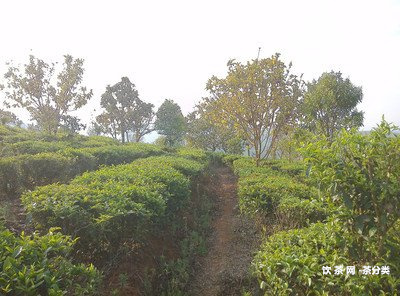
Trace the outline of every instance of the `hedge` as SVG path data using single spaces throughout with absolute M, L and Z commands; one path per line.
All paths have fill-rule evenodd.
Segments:
M 327 207 L 326 203 L 321 201 L 318 191 L 307 179 L 305 173 L 305 165 L 301 162 L 290 162 L 283 160 L 262 160 L 257 167 L 254 158 L 228 155 L 222 160 L 233 168 L 234 173 L 239 176 L 238 186 L 239 206 L 241 212 L 261 218 L 262 220 L 271 219 L 279 224 L 283 228 L 303 227 L 311 223 L 324 220 L 330 215 L 331 211 Z
M 400 290 L 399 269 L 400 263 L 398 255 L 399 251 L 399 239 L 398 234 L 393 234 L 391 239 L 397 240 L 397 245 L 393 244 L 388 248 L 388 252 L 385 257 L 373 260 L 364 259 L 368 257 L 354 257 L 350 255 L 352 241 L 354 240 L 352 236 L 343 231 L 339 224 L 331 223 L 326 224 L 316 223 L 307 228 L 297 229 L 280 232 L 269 237 L 253 261 L 253 269 L 260 283 L 260 287 L 266 295 L 397 295 Z M 391 275 L 364 275 L 359 271 L 365 266 L 389 266 Z M 356 275 L 346 275 L 346 271 L 341 275 L 334 275 L 335 266 L 356 266 L 357 271 Z M 323 274 L 322 269 L 324 265 L 332 268 L 330 275 Z
M 68 258 L 75 241 L 69 237 L 56 232 L 50 231 L 45 235 L 41 236 L 36 233 L 29 235 L 22 234 L 18 236 L 5 229 L 0 227 L 0 295 L 95 295 L 101 279 L 100 274 L 92 265 L 74 264 Z
M 63 232 L 74 237 L 81 237 L 78 243 L 80 250 L 90 254 L 108 253 L 116 249 L 123 241 L 132 240 L 139 242 L 146 236 L 152 225 L 159 223 L 167 223 L 168 219 L 172 217 L 185 205 L 189 198 L 191 185 L 190 178 L 196 176 L 204 169 L 205 165 L 185 158 L 166 156 L 159 156 L 135 161 L 130 164 L 106 167 L 96 171 L 85 173 L 71 181 L 70 185 L 60 184 L 55 184 L 39 187 L 34 191 L 25 193 L 22 197 L 22 202 L 30 213 L 39 229 L 47 229 L 54 226 L 60 226 Z
M 148 144 L 138 143 L 134 143 L 121 146 L 110 146 L 90 148 L 82 148 L 78 149 L 70 148 L 57 152 L 40 153 L 32 155 L 27 154 L 10 157 L 0 158 L 0 198 L 19 196 L 24 190 L 31 190 L 35 187 L 50 184 L 55 182 L 66 183 L 75 176 L 81 174 L 86 171 L 90 171 L 95 169 L 102 165 L 109 165 L 127 163 L 139 158 L 163 154 L 162 150 L 156 146 Z
M 239 206 L 242 211 L 250 214 L 255 213 L 260 213 L 263 215 L 267 215 L 275 213 L 277 207 L 281 202 L 283 200 L 292 198 L 305 199 L 315 199 L 318 195 L 317 190 L 304 184 L 300 183 L 289 177 L 281 176 L 252 174 L 244 178 L 240 178 L 238 184 Z

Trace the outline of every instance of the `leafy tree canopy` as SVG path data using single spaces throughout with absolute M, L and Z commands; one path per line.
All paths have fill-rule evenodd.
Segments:
M 355 126 L 357 128 L 363 126 L 363 112 L 358 111 L 356 107 L 362 100 L 363 96 L 362 88 L 354 85 L 348 78 L 343 79 L 341 72 L 333 72 L 323 73 L 318 80 L 314 80 L 308 84 L 308 91 L 306 92 L 303 107 L 303 111 L 305 118 L 305 122 L 307 127 L 314 132 L 321 133 L 331 139 L 337 131 L 343 128 L 348 130 Z
M 169 146 L 173 146 L 179 144 L 183 139 L 185 133 L 186 127 L 186 122 L 185 118 L 182 113 L 180 106 L 173 101 L 166 99 L 163 103 L 159 108 L 156 114 L 155 126 L 155 130 L 160 134 L 166 136 L 166 142 Z
M 154 115 L 152 104 L 143 102 L 139 99 L 139 95 L 133 83 L 126 77 L 122 77 L 121 81 L 112 86 L 107 86 L 105 93 L 101 96 L 101 107 L 104 108 L 104 112 L 100 115 L 96 117 L 96 129 L 115 138 L 120 135 L 122 142 L 129 141 L 129 133 L 133 133 L 135 142 L 139 142 L 142 138 L 142 137 L 152 131 L 152 122 Z
M 234 131 L 254 148 L 257 164 L 261 158 L 269 156 L 275 145 L 276 140 L 286 126 L 296 120 L 298 108 L 302 94 L 302 80 L 291 73 L 291 64 L 287 65 L 281 60 L 278 53 L 269 58 L 258 60 L 258 59 L 242 64 L 233 60 L 228 62 L 228 75 L 224 78 L 218 78 L 214 76 L 208 81 L 207 86 L 211 96 L 205 99 L 203 103 L 209 106 L 210 113 L 209 118 L 212 122 L 222 127 L 226 127 L 231 124 Z
M 6 84 L 1 87 L 5 92 L 7 101 L 6 106 L 12 106 L 26 109 L 30 114 L 32 120 L 36 121 L 41 130 L 51 133 L 56 133 L 61 125 L 69 126 L 72 119 L 69 113 L 78 109 L 85 105 L 92 96 L 92 90 L 88 91 L 86 87 L 82 86 L 82 81 L 84 72 L 83 65 L 84 59 L 75 59 L 69 55 L 65 55 L 61 70 L 57 75 L 55 64 L 49 64 L 42 60 L 30 54 L 29 62 L 21 67 L 17 67 L 10 64 L 7 72 L 4 76 L 6 80 Z M 73 125 L 79 128 L 79 125 Z M 77 121 L 76 117 L 73 121 Z

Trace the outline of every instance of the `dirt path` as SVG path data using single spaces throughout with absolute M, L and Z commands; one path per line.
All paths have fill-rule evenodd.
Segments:
M 253 251 L 257 249 L 259 237 L 253 222 L 248 218 L 239 215 L 238 207 L 237 188 L 237 178 L 228 167 L 218 167 L 208 190 L 215 198 L 216 206 L 216 210 L 212 224 L 212 229 L 208 242 L 208 254 L 204 257 L 199 259 L 196 273 L 188 295 L 216 296 L 217 295 L 241 295 L 242 289 L 252 285 L 249 281 L 249 269 L 251 261 L 253 257 Z

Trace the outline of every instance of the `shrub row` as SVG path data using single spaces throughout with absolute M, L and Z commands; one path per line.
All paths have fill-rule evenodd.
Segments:
M 138 160 L 126 165 L 106 167 L 96 171 L 85 173 L 71 181 L 70 185 L 62 184 L 54 184 L 37 188 L 35 191 L 25 193 L 22 197 L 22 201 L 40 229 L 47 229 L 54 226 L 59 226 L 64 233 L 80 238 L 78 245 L 79 249 L 88 253 L 97 254 L 108 253 L 115 250 L 119 245 L 128 240 L 140 242 L 156 223 L 167 223 L 169 217 L 173 217 L 186 203 L 190 194 L 190 177 L 195 177 L 204 169 L 205 165 L 182 157 L 160 156 Z
M 94 295 L 100 281 L 100 274 L 92 265 L 74 264 L 68 259 L 69 254 L 75 242 L 70 237 L 57 233 L 51 231 L 42 237 L 36 233 L 29 236 L 22 234 L 18 236 L 0 227 L 0 295 Z
M 204 150 L 192 148 L 183 147 L 179 149 L 178 148 L 177 154 L 184 157 L 195 160 L 201 162 L 205 162 L 209 160 L 211 158 L 211 154 L 204 151 Z
M 10 157 L 0 158 L 0 198 L 18 196 L 25 190 L 31 190 L 35 187 L 49 184 L 57 182 L 63 183 L 68 182 L 71 178 L 84 172 L 93 170 L 97 168 L 101 165 L 107 165 L 127 163 L 139 158 L 162 154 L 162 150 L 154 145 L 139 143 L 126 144 L 128 145 L 98 147 L 74 149 L 70 148 L 57 152 L 40 153 L 32 155 L 27 154 Z
M 399 270 L 400 262 L 398 255 L 399 251 L 399 232 L 392 234 L 391 240 L 396 240 L 397 244 L 388 242 L 388 252 L 385 257 L 374 261 L 366 261 L 358 256 L 351 256 L 352 243 L 355 239 L 344 231 L 338 224 L 330 223 L 316 223 L 307 228 L 289 230 L 277 233 L 268 238 L 255 258 L 253 262 L 254 271 L 259 280 L 260 287 L 266 295 L 397 295 L 400 290 Z M 390 275 L 365 275 L 361 273 L 363 266 L 390 266 Z M 355 266 L 357 271 L 355 275 L 346 275 L 346 270 L 340 275 L 335 275 L 335 266 Z M 322 266 L 331 267 L 331 274 L 323 274 Z
M 318 190 L 314 187 L 300 181 L 305 173 L 304 166 L 300 163 L 289 163 L 285 161 L 277 160 L 266 160 L 261 162 L 260 166 L 256 166 L 254 159 L 246 157 L 235 157 L 229 156 L 224 159 L 228 164 L 230 163 L 234 171 L 239 177 L 238 187 L 239 205 L 241 211 L 248 214 L 259 217 L 263 219 L 272 218 L 277 219 L 282 226 L 291 228 L 299 226 L 305 226 L 312 222 L 321 221 L 327 217 L 329 211 L 325 204 L 320 201 L 318 197 Z
M 16 127 L 12 127 L 0 125 L 0 138 L 1 148 L 6 148 L 0 152 L 0 156 L 8 156 L 19 154 L 33 154 L 43 152 L 57 151 L 57 144 L 62 149 L 65 147 L 78 148 L 117 145 L 120 143 L 112 138 L 101 136 L 90 136 L 90 137 L 77 134 L 68 134 L 60 132 L 54 135 L 36 131 L 33 131 Z M 33 148 L 29 147 L 32 145 L 36 146 Z

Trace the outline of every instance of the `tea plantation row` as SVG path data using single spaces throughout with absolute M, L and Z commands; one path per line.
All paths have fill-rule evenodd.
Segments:
M 41 186 L 57 182 L 66 183 L 75 176 L 79 175 L 86 171 L 91 171 L 96 169 L 102 165 L 114 165 L 124 163 L 128 163 L 139 158 L 155 155 L 160 155 L 164 153 L 159 147 L 152 145 L 140 143 L 132 143 L 125 145 L 116 145 L 99 147 L 81 148 L 69 148 L 55 152 L 43 152 L 35 154 L 24 154 L 8 157 L 2 157 L 0 160 L 0 198 L 19 196 L 23 191 L 32 189 L 37 186 Z
M 241 211 L 258 219 L 271 235 L 266 238 L 252 264 L 253 275 L 258 279 L 261 293 L 267 295 L 398 295 L 400 291 L 400 225 L 399 221 L 400 177 L 400 137 L 392 133 L 393 127 L 383 122 L 379 127 L 366 137 L 354 131 L 348 132 L 344 131 L 333 143 L 323 139 L 307 145 L 302 151 L 309 163 L 265 160 L 257 167 L 251 158 L 232 156 L 225 156 L 224 161 L 230 165 L 239 177 L 238 196 Z M 385 267 L 389 272 L 375 274 L 362 272 L 365 267 Z M 346 266 L 355 266 L 355 274 L 347 274 Z M 329 274 L 323 274 L 323 266 L 332 268 Z M 336 265 L 344 269 L 343 273 L 335 274 Z
M 101 272 L 91 265 L 75 263 L 80 261 L 97 262 L 106 261 L 118 252 L 119 248 L 127 242 L 134 245 L 145 243 L 148 238 L 156 236 L 168 225 L 179 224 L 178 213 L 186 208 L 190 199 L 192 184 L 208 165 L 209 156 L 198 150 L 182 149 L 176 154 L 161 156 L 152 156 L 166 153 L 156 146 L 143 144 L 129 144 L 124 146 L 116 145 L 104 147 L 80 148 L 70 148 L 54 152 L 15 156 L 10 158 L 9 163 L 20 172 L 27 172 L 32 170 L 26 179 L 31 181 L 25 184 L 20 174 L 16 179 L 22 182 L 13 187 L 6 183 L 5 189 L 18 188 L 17 192 L 21 192 L 25 189 L 48 183 L 52 184 L 37 187 L 32 191 L 25 191 L 22 197 L 23 203 L 36 228 L 42 235 L 37 232 L 31 235 L 16 235 L 3 228 L 0 229 L 0 293 L 10 295 L 90 295 L 99 293 L 101 282 Z M 80 174 L 84 171 L 96 169 L 100 163 L 109 165 L 115 163 L 129 163 L 126 164 L 106 166 L 94 171 Z M 9 171 L 2 175 L 4 179 L 10 176 Z M 146 156 L 146 159 L 132 160 Z M 92 166 L 85 165 L 93 161 Z M 69 184 L 52 183 L 64 182 Z

